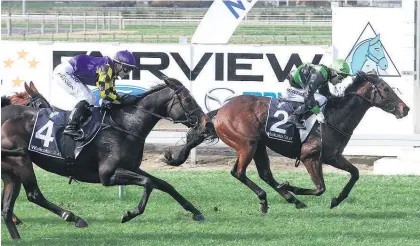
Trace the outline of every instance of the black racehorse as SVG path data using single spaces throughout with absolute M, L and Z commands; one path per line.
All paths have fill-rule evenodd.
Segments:
M 180 194 L 168 183 L 149 174 L 139 168 L 143 153 L 146 138 L 157 122 L 162 118 L 182 123 L 198 132 L 206 131 L 206 126 L 209 122 L 207 117 L 185 87 L 178 80 L 171 78 L 164 78 L 164 84 L 159 84 L 140 96 L 138 102 L 133 105 L 114 105 L 110 114 L 105 119 L 104 124 L 109 127 L 102 128 L 90 144 L 84 147 L 75 163 L 75 169 L 72 174 L 75 179 L 83 182 L 100 183 L 105 186 L 126 185 L 137 185 L 145 187 L 142 198 L 134 212 L 127 211 L 121 218 L 122 224 L 143 213 L 152 189 L 159 189 L 171 195 L 185 209 L 193 214 L 193 219 L 199 221 L 204 220 L 202 213 Z M 2 108 L 2 133 L 1 137 L 2 157 L 2 179 L 4 183 L 4 190 L 2 200 L 2 215 L 12 239 L 21 238 L 12 219 L 14 204 L 23 183 L 28 200 L 56 214 L 69 222 L 75 222 L 76 227 L 87 227 L 86 221 L 72 213 L 46 200 L 38 187 L 32 164 L 33 163 L 46 170 L 62 176 L 69 176 L 65 161 L 29 151 L 28 145 L 39 108 L 16 105 L 11 105 Z M 37 100 L 31 100 L 30 105 L 37 107 L 49 107 L 48 102 L 37 92 L 32 92 Z
M 290 203 L 295 203 L 298 209 L 307 206 L 294 197 L 292 193 L 299 195 L 314 195 L 319 196 L 325 192 L 325 187 L 322 169 L 322 164 L 325 163 L 350 173 L 352 176 L 337 198 L 333 198 L 331 202 L 331 208 L 340 204 L 348 195 L 359 177 L 358 169 L 343 157 L 343 152 L 354 131 L 369 108 L 376 107 L 399 118 L 405 117 L 409 111 L 409 107 L 401 100 L 387 83 L 375 74 L 368 74 L 360 71 L 354 79 L 352 84 L 346 88 L 343 97 L 333 97 L 328 91 L 326 96 L 330 98 L 326 104 L 325 113 L 325 123 L 321 124 L 317 123 L 312 129 L 306 141 L 292 144 L 269 138 L 265 131 L 265 126 L 270 99 L 266 97 L 248 96 L 240 96 L 236 97 L 220 108 L 207 114 L 209 118 L 214 118 L 214 130 L 210 130 L 206 133 L 195 135 L 191 132 L 187 137 L 187 144 L 178 152 L 173 155 L 170 151 L 165 154 L 167 164 L 177 166 L 185 162 L 191 149 L 208 139 L 219 137 L 225 143 L 237 151 L 237 160 L 231 172 L 233 176 L 246 185 L 256 194 L 260 200 L 262 214 L 268 211 L 268 204 L 265 191 L 246 177 L 246 169 L 253 158 L 260 178 L 266 182 Z M 299 159 L 303 162 L 315 185 L 316 189 L 310 189 L 295 187 L 286 182 L 279 184 L 274 178 L 270 169 L 269 159 L 267 154 L 266 147 L 286 157 Z

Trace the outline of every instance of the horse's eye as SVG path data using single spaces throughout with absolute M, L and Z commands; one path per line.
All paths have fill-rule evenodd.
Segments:
M 388 93 L 389 92 L 389 88 L 384 88 L 384 92 Z
M 379 48 L 375 48 L 375 51 L 379 51 Z

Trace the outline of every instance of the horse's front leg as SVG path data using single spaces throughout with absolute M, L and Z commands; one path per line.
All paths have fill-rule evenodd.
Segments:
M 100 175 L 102 184 L 106 186 L 123 185 L 136 185 L 144 187 L 145 189 L 143 196 L 139 204 L 134 212 L 128 212 L 122 216 L 121 222 L 126 222 L 137 216 L 143 212 L 148 200 L 151 191 L 155 188 L 165 192 L 171 195 L 174 199 L 178 201 L 183 208 L 193 213 L 193 219 L 199 221 L 204 220 L 204 217 L 199 210 L 198 210 L 188 201 L 180 194 L 170 185 L 166 182 L 155 177 L 139 169 L 134 172 L 121 168 L 116 168 L 115 171 L 111 172 L 106 168 L 104 168 L 104 172 L 100 170 Z
M 342 170 L 349 172 L 351 174 L 351 178 L 350 179 L 337 198 L 332 199 L 330 208 L 333 208 L 339 205 L 344 199 L 348 197 L 348 195 L 359 178 L 359 173 L 358 169 L 341 155 L 338 157 L 336 162 L 332 162 L 328 164 Z

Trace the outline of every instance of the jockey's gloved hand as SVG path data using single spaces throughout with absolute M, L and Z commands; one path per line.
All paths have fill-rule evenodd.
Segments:
M 317 105 L 313 107 L 312 108 L 311 110 L 312 112 L 318 114 L 316 113 L 320 113 L 320 107 Z
M 120 99 L 121 103 L 122 104 L 127 105 L 131 105 L 135 104 L 138 100 L 138 97 L 133 95 L 127 94 L 123 94 L 125 95 L 122 95 Z
M 104 100 L 101 105 L 100 113 L 102 114 L 106 112 L 106 111 L 110 111 L 112 107 L 112 103 L 108 101 Z

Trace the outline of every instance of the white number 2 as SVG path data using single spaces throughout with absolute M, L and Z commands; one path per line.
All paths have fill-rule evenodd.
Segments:
M 53 127 L 54 123 L 53 121 L 49 120 L 46 124 L 35 133 L 35 136 L 36 138 L 44 141 L 43 146 L 45 147 L 49 147 L 50 143 L 53 142 L 54 138 L 52 136 Z M 41 133 L 45 131 L 46 129 L 46 134 L 43 134 Z
M 279 133 L 284 134 L 287 132 L 283 129 L 281 129 L 277 127 L 287 122 L 289 116 L 287 112 L 283 110 L 277 110 L 274 115 L 274 117 L 278 118 L 280 114 L 281 115 L 283 116 L 283 119 L 278 122 L 277 122 L 270 127 L 270 131 L 276 132 Z

